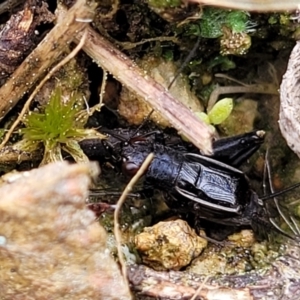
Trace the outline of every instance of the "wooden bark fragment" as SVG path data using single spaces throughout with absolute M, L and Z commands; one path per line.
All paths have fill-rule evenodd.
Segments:
M 286 73 L 284 74 L 280 88 L 280 105 L 279 126 L 282 134 L 290 148 L 300 157 L 300 41 L 298 41 L 291 53 Z
M 204 284 L 201 290 L 197 291 L 202 284 L 205 278 L 179 271 L 167 272 L 158 272 L 144 266 L 135 265 L 128 267 L 128 274 L 130 282 L 134 285 L 134 290 L 138 292 L 139 295 L 148 296 L 161 299 L 175 299 L 190 300 L 198 291 L 198 296 L 194 299 L 203 300 L 225 300 L 227 299 L 236 300 L 240 299 L 245 300 L 253 300 L 249 288 L 246 287 L 233 289 L 228 287 L 221 287 L 218 285 Z
M 47 10 L 47 4 L 40 0 L 32 0 L 25 3 L 24 9 L 12 15 L 0 32 L 0 79 L 3 79 L 7 77 L 18 67 L 30 50 L 34 48 L 37 37 L 35 31 L 37 26 L 41 23 L 53 22 L 55 16 Z
M 203 5 L 209 5 L 226 8 L 243 10 L 248 11 L 264 12 L 285 11 L 291 11 L 299 9 L 300 4 L 299 0 L 288 0 L 284 1 L 272 0 L 241 0 L 237 1 L 233 0 L 189 0 L 189 2 L 196 3 Z
M 3 1 L 0 5 L 0 14 L 1 14 L 7 11 L 11 10 L 16 6 L 26 1 L 24 0 L 7 0 Z
M 190 110 L 175 99 L 168 91 L 149 76 L 141 69 L 128 57 L 120 51 L 106 39 L 100 35 L 89 26 L 87 29 L 87 39 L 83 49 L 89 56 L 103 68 L 112 74 L 119 81 L 134 92 L 141 97 L 166 118 L 179 133 L 183 134 L 196 146 L 206 154 L 212 154 L 211 141 L 212 133 L 211 129 L 194 115 Z M 76 34 L 76 41 L 80 40 L 82 33 Z
M 76 32 L 79 32 L 85 28 L 86 23 L 81 21 L 83 19 L 92 19 L 94 11 L 87 5 L 85 0 L 78 0 L 72 8 L 68 11 L 63 19 L 61 19 L 42 41 L 25 60 L 11 76 L 9 80 L 0 88 L 0 121 L 7 114 L 9 110 L 13 108 L 19 100 L 37 81 L 40 77 L 46 73 L 48 69 L 62 53 L 66 47 L 73 39 Z
M 130 283 L 137 296 L 137 299 L 143 299 L 147 296 L 153 297 L 153 299 L 191 299 L 198 291 L 198 296 L 194 299 L 209 300 L 223 300 L 227 299 L 234 300 L 240 299 L 245 300 L 293 300 L 300 299 L 300 263 L 299 258 L 300 250 L 298 245 L 293 245 L 289 244 L 284 254 L 273 262 L 269 269 L 264 272 L 259 270 L 240 275 L 220 275 L 209 278 L 184 271 L 156 271 L 142 265 L 130 265 L 127 270 Z M 203 288 L 199 289 L 200 285 Z

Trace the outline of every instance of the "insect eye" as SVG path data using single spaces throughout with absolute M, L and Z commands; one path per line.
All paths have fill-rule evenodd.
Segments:
M 129 176 L 134 176 L 137 172 L 139 169 L 141 167 L 136 164 L 132 162 L 124 161 L 122 165 L 122 169 L 123 173 Z

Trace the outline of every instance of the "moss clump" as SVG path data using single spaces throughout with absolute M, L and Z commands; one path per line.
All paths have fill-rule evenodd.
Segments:
M 249 30 L 249 25 L 250 23 L 249 18 L 249 14 L 243 11 L 233 11 L 220 9 L 216 8 L 208 7 L 203 9 L 203 14 L 201 20 L 200 19 L 201 36 L 205 38 L 217 38 L 223 36 L 223 28 L 224 26 L 230 29 L 233 33 L 237 33 L 246 32 Z
M 104 136 L 92 129 L 85 129 L 84 126 L 87 118 L 82 118 L 82 113 L 81 106 L 78 102 L 76 95 L 72 95 L 67 102 L 63 102 L 62 97 L 61 88 L 57 88 L 53 91 L 48 103 L 42 112 L 30 112 L 24 122 L 26 127 L 21 130 L 24 138 L 21 142 L 15 144 L 14 148 L 19 150 L 28 151 L 36 151 L 42 144 L 44 147 L 44 157 L 42 163 L 43 164 L 53 161 L 62 160 L 62 155 L 61 150 L 63 150 L 70 154 L 76 162 L 84 161 L 88 161 L 88 159 L 79 146 L 78 142 L 86 138 L 104 138 Z
M 51 95 L 48 105 L 47 104 L 43 113 L 34 112 L 30 112 L 25 121 L 26 128 L 22 129 L 25 138 L 32 141 L 37 141 L 49 144 L 50 147 L 57 143 L 66 143 L 71 138 L 77 138 L 82 137 L 82 128 L 74 126 L 76 115 L 80 110 L 79 105 L 76 105 L 76 96 L 72 96 L 70 100 L 66 103 L 62 103 L 61 98 L 61 89 L 57 88 Z

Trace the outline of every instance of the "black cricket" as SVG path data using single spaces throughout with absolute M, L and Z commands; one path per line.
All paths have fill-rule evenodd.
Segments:
M 149 153 L 154 152 L 154 158 L 145 173 L 145 185 L 167 192 L 166 203 L 171 209 L 185 213 L 193 213 L 197 218 L 209 220 L 211 222 L 228 226 L 250 226 L 256 231 L 267 233 L 274 230 L 292 239 L 298 238 L 283 230 L 272 222 L 263 200 L 256 193 L 251 187 L 248 179 L 243 172 L 236 168 L 251 156 L 260 146 L 264 140 L 265 131 L 256 131 L 228 138 L 218 140 L 213 143 L 214 155 L 209 157 L 196 153 L 189 152 L 184 146 L 168 145 L 165 138 L 155 132 L 132 137 L 128 141 L 121 130 L 108 130 L 108 138 L 102 146 L 102 156 L 105 152 L 107 157 L 111 156 L 122 164 L 122 170 L 125 175 L 132 176 L 136 173 Z M 83 145 L 83 149 L 88 152 L 88 147 Z M 269 197 L 277 196 L 280 192 L 274 194 Z M 295 189 L 300 183 L 291 187 Z

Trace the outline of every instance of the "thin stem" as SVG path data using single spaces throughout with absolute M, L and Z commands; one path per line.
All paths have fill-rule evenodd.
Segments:
M 145 160 L 138 171 L 125 188 L 123 192 L 116 205 L 116 208 L 114 214 L 114 233 L 116 241 L 119 261 L 121 265 L 121 269 L 124 280 L 128 287 L 129 287 L 126 268 L 126 264 L 123 257 L 122 248 L 121 244 L 122 242 L 121 232 L 119 228 L 120 227 L 119 220 L 118 221 L 121 208 L 127 196 L 131 191 L 133 187 L 139 179 L 144 173 L 153 159 L 154 155 L 153 153 L 150 153 Z
M 2 149 L 5 145 L 9 139 L 11 135 L 17 126 L 21 121 L 23 117 L 29 108 L 31 102 L 42 87 L 45 83 L 45 82 L 49 80 L 54 73 L 56 72 L 63 66 L 76 56 L 83 46 L 85 42 L 87 35 L 85 31 L 84 33 L 79 44 L 62 60 L 49 72 L 37 86 L 28 99 L 23 107 L 21 112 L 16 120 L 10 128 L 6 134 L 3 140 L 0 145 L 0 149 Z

